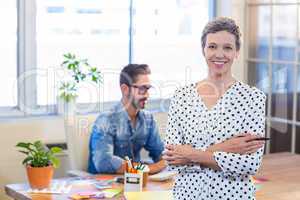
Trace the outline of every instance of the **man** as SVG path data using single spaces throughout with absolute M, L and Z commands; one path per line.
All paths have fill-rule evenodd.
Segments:
M 166 167 L 165 161 L 161 159 L 162 152 L 164 147 L 159 135 L 157 126 L 151 114 L 143 110 L 142 111 L 149 96 L 148 90 L 151 88 L 149 76 L 151 72 L 148 66 L 144 64 L 129 64 L 122 69 L 120 76 L 120 86 L 122 94 L 121 102 L 116 105 L 108 112 L 100 114 L 95 122 L 93 127 L 89 146 L 90 150 L 88 171 L 91 173 L 124 173 L 125 167 L 125 156 L 127 156 L 135 162 L 141 162 L 140 152 L 142 148 L 145 148 L 148 152 L 154 163 L 149 165 L 150 173 L 157 173 Z

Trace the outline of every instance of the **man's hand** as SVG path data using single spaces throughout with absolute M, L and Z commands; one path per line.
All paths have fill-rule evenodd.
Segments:
M 166 161 L 162 159 L 162 160 L 159 161 L 155 163 L 151 164 L 148 165 L 149 169 L 150 169 L 149 174 L 153 174 L 158 173 L 164 169 L 165 169 L 167 165 Z
M 159 172 L 166 168 L 167 164 L 165 160 L 161 159 L 163 160 L 161 160 L 155 163 L 151 164 L 148 165 L 149 169 L 150 169 L 149 174 L 154 174 Z M 125 172 L 126 168 L 126 161 L 124 161 L 120 167 L 116 172 L 118 174 L 123 174 Z M 138 163 L 133 163 L 133 167 L 134 166 L 138 165 Z
M 250 154 L 255 152 L 259 149 L 263 147 L 265 143 L 264 141 L 255 141 L 254 139 L 260 138 L 262 137 L 251 134 L 247 134 L 243 135 L 239 135 L 235 137 L 229 139 L 221 143 L 216 144 L 211 146 L 207 148 L 207 151 L 213 152 L 217 151 L 221 151 L 231 153 L 246 154 Z
M 117 169 L 116 173 L 119 174 L 123 174 L 125 172 L 126 168 L 126 161 L 124 161 L 120 167 L 121 168 Z

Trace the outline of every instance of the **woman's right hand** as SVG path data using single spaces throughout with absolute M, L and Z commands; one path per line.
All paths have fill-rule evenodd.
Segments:
M 246 154 L 250 154 L 255 152 L 259 149 L 263 147 L 265 143 L 264 141 L 257 141 L 254 139 L 261 138 L 261 136 L 259 136 L 251 134 L 245 134 L 243 135 L 239 135 L 235 137 L 229 139 L 221 143 L 215 144 L 208 147 L 206 151 L 213 152 L 217 151 L 221 151 L 231 153 Z

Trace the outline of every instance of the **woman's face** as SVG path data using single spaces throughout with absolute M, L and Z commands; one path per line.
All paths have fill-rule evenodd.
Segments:
M 237 51 L 236 46 L 235 36 L 232 34 L 226 31 L 218 31 L 220 32 L 213 33 L 209 33 L 206 38 L 206 43 L 204 49 L 204 55 L 209 68 L 210 73 L 214 74 L 215 75 L 222 75 L 227 73 L 231 73 L 231 67 L 234 60 L 234 59 L 238 57 L 239 51 Z

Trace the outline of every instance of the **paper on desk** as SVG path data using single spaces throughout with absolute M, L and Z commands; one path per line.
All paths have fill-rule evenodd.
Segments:
M 166 191 L 154 191 L 136 192 L 125 192 L 125 195 L 126 199 L 131 200 L 151 200 L 158 199 L 169 200 L 173 200 L 172 191 L 168 190 Z
M 67 185 L 67 183 L 65 182 L 53 182 L 50 187 L 51 188 L 39 189 L 31 189 L 31 188 L 23 192 L 30 193 L 40 193 L 57 194 L 65 194 L 69 193 L 72 187 L 72 185 Z
M 73 194 L 68 197 L 74 200 L 89 199 L 99 199 L 108 198 L 112 198 L 118 195 L 122 192 L 122 189 L 120 188 L 115 188 L 111 189 L 105 189 L 99 192 L 100 191 L 94 192 L 96 191 L 86 191 Z
M 250 178 L 252 182 L 255 186 L 256 190 L 257 191 L 261 190 L 262 186 L 264 182 L 268 181 L 268 179 L 264 177 L 259 177 L 251 176 Z
M 269 181 L 269 179 L 264 177 L 261 177 L 253 176 L 251 177 L 254 184 L 257 184 Z
M 111 198 L 116 196 L 120 194 L 123 190 L 122 188 L 113 188 L 109 189 L 105 189 L 101 191 L 103 192 L 105 197 L 107 198 Z
M 96 192 L 90 191 L 92 192 L 84 191 L 86 192 L 81 192 L 76 194 L 72 194 L 72 195 L 68 197 L 74 200 L 90 199 L 92 198 L 93 199 L 101 199 L 105 198 L 104 194 L 101 192 Z
M 148 176 L 149 180 L 156 181 L 165 181 L 171 179 L 175 176 L 176 176 L 177 172 L 173 171 L 164 171 L 166 170 L 163 171 L 158 173 L 150 176 L 149 177 Z
M 73 186 L 77 185 L 75 186 L 86 185 L 91 185 L 97 182 L 96 180 L 90 179 L 80 179 L 78 180 L 74 180 L 71 182 L 69 183 L 72 184 Z
M 103 175 L 96 177 L 95 180 L 114 180 L 114 176 L 110 175 Z

